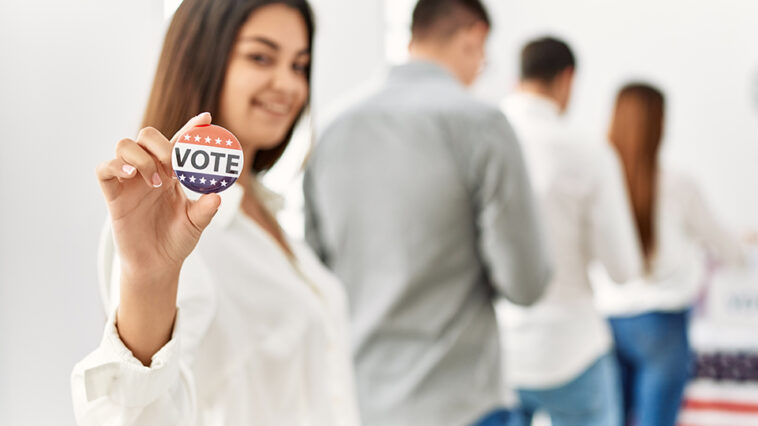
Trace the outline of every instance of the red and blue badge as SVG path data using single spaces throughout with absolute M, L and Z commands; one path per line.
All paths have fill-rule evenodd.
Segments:
M 172 165 L 178 180 L 187 188 L 197 193 L 218 193 L 230 187 L 238 178 L 244 166 L 243 152 L 240 143 L 232 133 L 222 127 L 214 125 L 199 125 L 180 135 L 173 148 Z

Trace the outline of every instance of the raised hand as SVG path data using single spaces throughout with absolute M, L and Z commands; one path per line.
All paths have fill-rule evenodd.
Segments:
M 136 140 L 124 139 L 117 144 L 115 157 L 97 167 L 97 174 L 111 217 L 114 239 L 119 252 L 122 270 L 121 281 L 121 297 L 117 320 L 119 333 L 123 341 L 144 364 L 149 365 L 150 357 L 169 339 L 174 318 L 179 271 L 185 258 L 191 253 L 219 206 L 220 198 L 215 194 L 204 195 L 197 201 L 188 200 L 174 176 L 171 164 L 172 147 L 177 136 L 197 125 L 211 124 L 210 114 L 205 113 L 192 118 L 170 141 L 156 129 L 148 127 L 141 130 Z

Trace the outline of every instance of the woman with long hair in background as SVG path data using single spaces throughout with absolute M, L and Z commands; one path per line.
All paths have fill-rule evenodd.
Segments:
M 644 278 L 619 285 L 606 277 L 596 280 L 598 307 L 609 316 L 621 371 L 626 420 L 630 424 L 643 426 L 674 425 L 689 374 L 690 362 L 690 349 L 687 335 L 688 313 L 699 290 L 702 257 L 698 254 L 703 245 L 713 255 L 725 262 L 740 262 L 743 255 L 738 241 L 717 221 L 694 181 L 685 175 L 661 166 L 659 156 L 664 126 L 664 94 L 651 85 L 636 83 L 623 87 L 617 97 L 609 133 L 610 142 L 618 153 L 623 167 L 634 220 L 641 245 L 645 269 Z
M 100 256 L 101 269 L 111 271 L 107 307 L 110 314 L 100 346 L 73 368 L 72 391 L 77 422 L 82 425 L 354 425 L 359 424 L 347 334 L 347 309 L 341 286 L 303 243 L 287 237 L 274 218 L 281 200 L 258 183 L 258 175 L 272 167 L 282 154 L 308 104 L 314 26 L 311 10 L 306 0 L 185 0 L 176 12 L 167 33 L 141 131 L 136 139 L 123 139 L 117 144 L 115 158 L 98 166 L 97 175 L 111 217 L 101 247 L 113 246 L 116 256 Z M 243 151 L 245 167 L 235 185 L 223 192 L 190 200 L 172 173 L 172 137 L 212 122 L 235 133 Z

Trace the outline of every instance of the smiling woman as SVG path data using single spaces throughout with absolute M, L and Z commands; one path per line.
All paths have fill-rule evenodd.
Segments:
M 273 138 L 277 143 L 269 142 L 259 150 L 252 165 L 255 172 L 267 170 L 279 159 L 291 137 L 297 119 L 302 113 L 309 93 L 311 41 L 313 37 L 313 23 L 310 11 L 302 9 L 305 3 L 298 1 L 284 1 L 206 2 L 185 0 L 176 13 L 168 30 L 142 126 L 151 126 L 168 135 L 175 133 L 184 123 L 188 117 L 204 111 L 210 112 L 216 123 L 229 129 L 243 141 L 251 138 L 255 140 Z M 288 109 L 284 115 L 284 124 L 257 120 L 235 126 L 227 122 L 244 123 L 241 119 L 245 114 L 252 114 L 260 100 L 254 96 L 272 96 L 261 93 L 277 71 L 283 78 L 292 78 L 295 84 L 271 104 L 284 104 Z M 250 16 L 250 11 L 266 4 L 270 5 Z M 286 84 L 277 78 L 275 84 Z
M 258 183 L 258 174 L 272 167 L 283 153 L 309 100 L 313 18 L 306 0 L 185 0 L 176 12 L 168 30 L 144 118 L 144 126 L 136 140 L 124 139 L 117 144 L 115 158 L 100 165 L 97 174 L 110 215 L 101 248 L 100 270 L 115 271 L 100 284 L 111 289 L 106 302 L 110 315 L 100 347 L 74 367 L 71 385 L 78 424 L 169 425 L 358 425 L 358 419 L 346 332 L 347 311 L 341 286 L 303 243 L 287 237 L 275 220 L 278 198 Z M 192 202 L 171 173 L 171 147 L 179 134 L 211 124 L 211 119 L 236 135 L 246 160 L 236 183 L 220 195 L 207 194 Z

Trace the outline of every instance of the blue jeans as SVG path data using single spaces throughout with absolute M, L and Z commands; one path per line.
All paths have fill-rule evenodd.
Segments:
M 616 354 L 620 365 L 625 417 L 630 425 L 651 426 L 671 426 L 675 424 L 685 386 L 688 381 L 691 361 L 691 354 L 687 335 L 688 311 L 670 313 L 653 312 L 635 316 L 611 318 L 610 322 L 616 344 Z
M 521 407 L 511 413 L 508 426 L 530 426 L 535 411 L 544 411 L 549 415 L 553 426 L 621 426 L 622 422 L 621 409 L 621 401 L 618 370 L 615 357 L 609 353 L 602 356 L 579 376 L 567 384 L 555 388 L 535 390 L 518 389 L 518 394 L 521 401 Z

